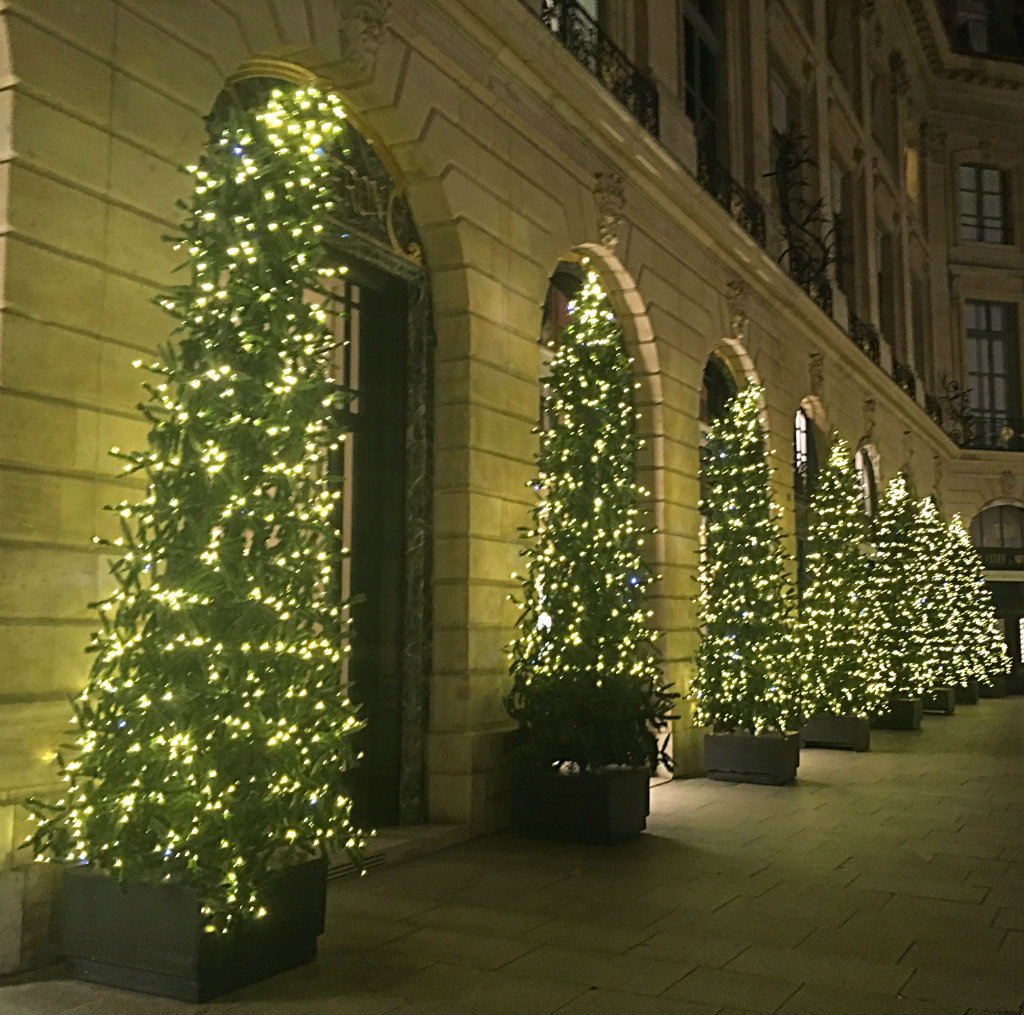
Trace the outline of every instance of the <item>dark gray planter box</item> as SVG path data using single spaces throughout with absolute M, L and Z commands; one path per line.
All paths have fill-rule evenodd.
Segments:
M 966 685 L 956 686 L 955 691 L 956 704 L 977 704 L 980 697 L 980 688 L 978 678 L 970 677 L 967 681 Z
M 923 699 L 923 711 L 950 715 L 954 714 L 956 705 L 956 689 L 952 687 L 932 687 L 925 695 Z
M 920 729 L 923 712 L 923 703 L 921 698 L 895 698 L 890 700 L 888 709 L 869 718 L 871 727 L 877 729 L 911 731 Z
M 1001 674 L 988 677 L 988 682 L 981 683 L 980 688 L 980 695 L 984 698 L 1001 698 L 1007 696 L 1007 677 Z
M 773 785 L 783 785 L 795 779 L 799 763 L 800 735 L 794 732 L 783 735 L 735 733 L 714 733 L 705 735 L 705 766 L 708 778 L 715 780 Z
M 813 714 L 800 732 L 801 746 L 846 749 L 862 752 L 870 749 L 870 725 L 867 718 L 824 712 Z
M 516 773 L 513 790 L 513 818 L 515 826 L 523 835 L 601 845 L 617 845 L 644 831 L 649 810 L 650 772 L 646 769 L 609 769 L 596 772 L 568 773 L 553 768 L 523 770 Z
M 323 932 L 326 896 L 326 863 L 320 859 L 282 870 L 266 888 L 267 917 L 255 923 L 239 925 L 227 934 L 205 933 L 196 890 L 172 884 L 128 883 L 123 887 L 114 879 L 85 867 L 68 867 L 62 882 L 58 905 L 58 948 L 66 957 L 74 978 L 195 1003 L 202 1002 L 310 961 L 316 957 L 318 935 Z

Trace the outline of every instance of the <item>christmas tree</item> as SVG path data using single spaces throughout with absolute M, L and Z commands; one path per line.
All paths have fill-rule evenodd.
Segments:
M 642 555 L 647 534 L 642 501 L 647 495 L 634 478 L 639 448 L 629 360 L 623 348 L 622 335 L 596 273 L 589 269 L 581 289 L 570 306 L 571 321 L 563 330 L 550 367 L 547 428 L 542 429 L 534 488 L 539 495 L 527 537 L 517 638 L 511 647 L 512 689 L 505 701 L 509 713 L 519 724 L 519 758 L 526 765 L 546 766 L 567 765 L 584 772 L 610 765 L 647 766 L 671 763 L 656 735 L 666 728 L 675 695 L 666 688 L 657 662 L 647 600 L 652 574 Z
M 878 644 L 885 660 L 889 679 L 889 698 L 918 698 L 935 683 L 937 663 L 927 622 L 925 608 L 933 586 L 928 570 L 937 564 L 924 558 L 917 536 L 918 506 L 912 497 L 905 477 L 899 474 L 888 483 L 876 523 L 875 538 L 877 557 L 871 570 L 870 587 L 878 605 Z
M 963 670 L 965 647 L 959 625 L 960 615 L 955 589 L 950 577 L 950 543 L 947 529 L 932 498 L 928 497 L 918 503 L 912 531 L 916 554 L 915 569 L 928 588 L 920 604 L 919 619 L 927 633 L 929 654 L 931 659 L 931 686 L 955 687 Z
M 310 90 L 276 91 L 262 110 L 234 112 L 191 172 L 196 182 L 183 227 L 189 279 L 159 302 L 177 319 L 177 339 L 162 350 L 142 412 L 151 426 L 145 451 L 117 453 L 146 484 L 145 497 L 115 505 L 122 535 L 111 542 L 116 592 L 96 605 L 102 626 L 91 646 L 95 658 L 86 688 L 74 704 L 74 754 L 59 760 L 67 792 L 56 806 L 35 805 L 41 823 L 32 839 L 37 853 L 49 858 L 84 862 L 121 878 L 179 882 L 197 888 L 210 929 L 262 915 L 261 888 L 272 870 L 320 854 L 332 843 L 358 854 L 362 836 L 350 824 L 344 770 L 354 762 L 351 735 L 361 724 L 340 683 L 348 630 L 335 576 L 342 550 L 337 524 L 339 480 L 327 467 L 343 439 L 337 411 L 346 398 L 329 377 L 334 345 L 329 298 L 321 280 L 336 269 L 323 243 L 322 225 L 331 210 L 331 152 L 344 136 L 344 112 L 333 97 Z
M 985 583 L 983 563 L 959 517 L 954 515 L 947 527 L 947 567 L 958 612 L 954 627 L 962 652 L 961 672 L 957 683 L 964 686 L 970 678 L 987 682 L 991 676 L 1007 674 L 1012 668 L 1001 626 L 996 616 L 990 593 Z
M 786 731 L 798 729 L 803 720 L 804 702 L 794 659 L 793 592 L 786 570 L 778 512 L 771 500 L 764 432 L 759 417 L 762 388 L 751 385 L 734 397 L 725 414 L 713 424 L 706 443 L 705 477 L 707 493 L 701 509 L 706 518 L 706 540 L 700 567 L 700 609 L 702 636 L 694 690 L 696 695 L 695 721 L 719 731 Z
M 878 656 L 872 633 L 877 625 L 875 601 L 869 593 L 867 568 L 863 550 L 865 523 L 859 481 L 846 443 L 839 437 L 834 438 L 825 467 L 820 471 L 812 503 L 806 545 L 806 583 L 801 596 L 798 629 L 801 662 L 810 710 L 864 718 L 883 707 L 888 692 L 883 660 Z

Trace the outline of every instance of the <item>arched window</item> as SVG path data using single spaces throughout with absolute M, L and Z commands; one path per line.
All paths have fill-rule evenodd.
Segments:
M 866 449 L 862 448 L 855 453 L 855 466 L 860 483 L 862 506 L 865 516 L 870 519 L 874 519 L 877 514 L 877 490 L 875 473 L 871 458 Z
M 710 425 L 724 414 L 726 405 L 737 393 L 737 386 L 729 370 L 717 355 L 711 354 L 704 368 L 700 397 L 699 420 L 701 437 L 700 450 L 700 495 L 702 502 L 706 494 L 703 465 L 705 458 L 704 444 Z
M 711 354 L 708 359 L 703 372 L 699 411 L 700 422 L 706 427 L 724 414 L 726 404 L 736 395 L 738 388 L 729 370 L 717 355 Z
M 981 554 L 987 568 L 1024 570 L 1024 508 L 1013 505 L 1000 505 L 985 509 L 974 518 L 970 527 L 971 541 Z
M 804 408 L 800 407 L 795 414 L 793 444 L 794 517 L 797 558 L 797 585 L 798 591 L 803 587 L 805 572 L 805 545 L 809 522 L 810 501 L 817 477 L 818 467 L 816 448 L 811 420 Z

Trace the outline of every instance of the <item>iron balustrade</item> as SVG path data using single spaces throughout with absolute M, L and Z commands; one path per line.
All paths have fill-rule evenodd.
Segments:
M 710 153 L 703 149 L 698 152 L 698 183 L 763 249 L 766 244 L 766 233 L 765 212 L 758 198 L 744 188 L 731 175 Z
M 974 409 L 971 414 L 972 426 L 969 440 L 963 446 L 981 450 L 995 450 L 1024 451 L 1024 418 L 1010 416 L 1000 413 L 989 413 Z
M 1024 548 L 1009 548 L 1005 547 L 991 548 L 982 547 L 977 549 L 985 568 L 993 570 L 1024 570 Z
M 651 135 L 657 138 L 659 134 L 659 98 L 656 86 L 650 77 L 639 71 L 596 22 L 575 0 L 540 0 L 539 18 L 549 30 L 559 38 L 565 48 L 604 85 L 607 90 L 622 104 Z M 537 11 L 536 0 L 530 7 Z
M 916 397 L 916 378 L 911 367 L 899 361 L 894 358 L 892 365 L 892 378 L 902 390 L 904 390 L 912 399 Z
M 944 419 L 944 415 L 939 401 L 935 396 L 930 393 L 925 393 L 925 408 L 928 415 L 938 426 L 942 427 Z
M 880 366 L 881 356 L 881 345 L 879 333 L 873 325 L 857 317 L 854 313 L 850 312 L 849 316 L 848 335 L 855 345 L 870 358 L 873 363 Z

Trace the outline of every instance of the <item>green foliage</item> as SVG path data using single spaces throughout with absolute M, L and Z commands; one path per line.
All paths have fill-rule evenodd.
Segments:
M 960 682 L 965 662 L 966 647 L 959 626 L 961 611 L 950 573 L 950 541 L 947 529 L 932 498 L 924 498 L 918 503 L 912 531 L 916 547 L 915 568 L 926 583 L 927 592 L 921 603 L 919 618 L 926 632 L 930 662 L 930 674 L 931 686 L 955 686 Z
M 961 665 L 957 681 L 962 686 L 970 678 L 988 682 L 991 676 L 1008 674 L 1012 668 L 1001 626 L 996 616 L 990 592 L 986 586 L 982 559 L 972 544 L 959 516 L 954 516 L 947 527 L 944 566 L 949 578 L 957 611 L 954 627 L 961 652 Z
M 329 301 L 318 280 L 333 271 L 320 227 L 331 211 L 330 150 L 341 138 L 345 115 L 333 98 L 313 91 L 278 91 L 263 110 L 234 113 L 191 172 L 196 182 L 183 227 L 189 279 L 159 302 L 178 320 L 177 341 L 163 349 L 142 412 L 151 425 L 146 451 L 118 454 L 147 484 L 145 498 L 116 505 L 122 536 L 114 541 L 116 592 L 96 605 L 102 625 L 91 646 L 94 659 L 87 687 L 74 704 L 75 744 L 60 764 L 67 795 L 53 808 L 35 805 L 41 822 L 32 842 L 39 855 L 88 863 L 123 878 L 182 881 L 197 888 L 211 925 L 223 929 L 233 918 L 261 916 L 260 889 L 271 869 L 320 853 L 332 842 L 357 854 L 362 836 L 351 826 L 343 773 L 354 760 L 350 734 L 361 724 L 340 683 L 348 630 L 334 575 L 342 550 L 336 522 L 338 483 L 326 464 L 343 439 L 336 411 L 346 398 L 329 378 L 334 346 Z M 303 297 L 319 291 L 319 305 Z
M 511 648 L 512 689 L 504 701 L 510 715 L 519 722 L 518 755 L 523 764 L 544 766 L 568 764 L 582 771 L 610 765 L 649 766 L 671 763 L 656 737 L 667 725 L 674 697 L 663 681 L 656 659 L 646 600 L 652 575 L 642 556 L 647 529 L 640 500 L 646 495 L 634 480 L 639 443 L 631 394 L 630 365 L 614 315 L 595 273 L 590 270 L 553 358 L 549 375 L 548 427 L 542 430 L 534 486 L 539 498 L 532 512 L 533 526 L 527 530 L 519 633 Z
M 877 628 L 876 604 L 869 592 L 866 562 L 862 552 L 866 521 L 861 504 L 859 483 L 846 443 L 836 436 L 832 444 L 826 465 L 820 470 L 811 508 L 806 545 L 806 583 L 801 596 L 798 628 L 801 663 L 809 710 L 864 717 L 882 708 L 888 692 L 883 659 L 876 650 L 873 632 Z
M 733 399 L 725 415 L 714 423 L 707 439 L 704 472 L 707 494 L 701 508 L 706 517 L 706 541 L 700 567 L 700 608 L 702 634 L 696 681 L 696 723 L 713 726 L 717 731 L 784 731 L 797 729 L 803 720 L 803 694 L 794 663 L 794 626 L 791 585 L 786 571 L 777 511 L 770 497 L 770 472 L 765 449 L 765 436 L 759 417 L 762 388 L 750 385 Z
M 918 528 L 918 506 L 912 497 L 905 476 L 897 475 L 888 485 L 880 507 L 875 530 L 877 558 L 871 571 L 871 587 L 879 607 L 878 622 L 879 646 L 886 660 L 889 677 L 888 697 L 920 697 L 933 685 L 940 669 L 928 623 L 928 602 L 935 589 L 930 570 L 935 565 L 926 559 Z

